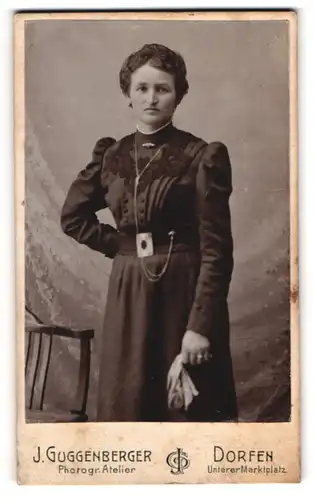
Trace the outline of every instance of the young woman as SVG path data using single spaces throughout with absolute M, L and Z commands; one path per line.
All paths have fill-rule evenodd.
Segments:
M 230 219 L 229 198 L 232 190 L 230 162 L 226 146 L 219 142 L 207 143 L 203 140 L 176 128 L 172 122 L 175 111 L 188 89 L 185 64 L 181 55 L 160 44 L 147 44 L 127 58 L 120 71 L 120 86 L 133 112 L 136 124 L 136 131 L 117 141 L 108 137 L 99 140 L 95 145 L 92 160 L 71 185 L 62 210 L 61 223 L 64 232 L 79 242 L 113 259 L 104 320 L 98 402 L 98 421 L 229 421 L 238 418 L 229 343 L 229 326 L 227 298 L 233 266 L 233 244 Z M 181 352 L 186 367 L 199 393 L 187 410 L 179 413 L 169 410 L 167 402 L 167 375 L 174 358 Z M 112 211 L 117 228 L 99 222 L 95 212 L 107 207 Z

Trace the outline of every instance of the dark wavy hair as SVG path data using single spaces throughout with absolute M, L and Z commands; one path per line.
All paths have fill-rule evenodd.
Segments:
M 153 67 L 174 75 L 176 95 L 176 104 L 178 105 L 181 101 L 184 95 L 188 92 L 189 86 L 186 76 L 187 74 L 186 66 L 183 58 L 179 53 L 174 51 L 163 45 L 154 43 L 152 44 L 146 44 L 139 50 L 130 54 L 124 62 L 121 68 L 119 75 L 120 86 L 124 95 L 129 96 L 129 93 L 132 73 L 142 66 L 148 63 Z

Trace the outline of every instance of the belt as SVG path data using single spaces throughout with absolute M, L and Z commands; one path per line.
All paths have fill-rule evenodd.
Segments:
M 172 252 L 184 252 L 189 251 L 196 252 L 200 252 L 200 246 L 198 233 L 194 231 L 179 231 L 174 233 L 173 248 Z M 120 232 L 119 235 L 119 249 L 117 254 L 124 255 L 137 255 L 136 242 L 136 234 L 128 234 Z M 153 242 L 154 254 L 167 254 L 169 250 L 170 237 L 168 233 L 151 233 Z

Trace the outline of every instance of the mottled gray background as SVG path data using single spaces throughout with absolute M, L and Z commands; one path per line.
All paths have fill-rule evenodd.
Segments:
M 131 113 L 119 89 L 118 73 L 125 56 L 145 43 L 159 42 L 181 52 L 187 63 L 190 90 L 175 114 L 175 125 L 209 141 L 224 141 L 228 147 L 232 163 L 234 191 L 231 201 L 232 218 L 235 247 L 235 267 L 230 294 L 231 338 L 240 415 L 242 421 L 280 421 L 289 419 L 289 101 L 288 74 L 288 24 L 283 21 L 204 22 L 196 21 L 59 21 L 44 20 L 27 22 L 26 41 L 26 303 L 44 321 L 61 323 L 80 328 L 94 327 L 96 331 L 92 360 L 92 376 L 89 399 L 89 412 L 91 419 L 95 418 L 95 396 L 97 388 L 97 355 L 111 262 L 103 256 L 77 244 L 62 233 L 59 223 L 60 210 L 70 183 L 90 159 L 93 146 L 99 137 L 110 136 L 117 139 L 135 129 Z M 78 352 L 76 342 L 60 341 L 54 348 L 54 363 L 48 389 L 50 399 L 60 406 L 71 397 Z M 103 211 L 100 215 L 101 220 L 112 221 L 110 213 Z

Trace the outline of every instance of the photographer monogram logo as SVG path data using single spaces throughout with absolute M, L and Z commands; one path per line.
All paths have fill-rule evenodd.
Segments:
M 190 461 L 188 457 L 187 453 L 184 452 L 182 448 L 177 448 L 176 451 L 175 451 L 171 453 L 167 456 L 166 461 L 167 464 L 170 468 L 170 472 L 175 475 L 179 474 L 183 474 L 186 469 L 190 466 Z

